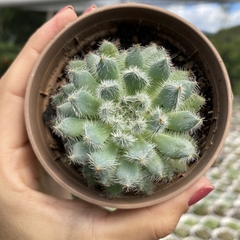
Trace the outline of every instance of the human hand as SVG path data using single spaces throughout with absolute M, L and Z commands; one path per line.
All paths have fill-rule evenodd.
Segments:
M 131 210 L 118 210 L 111 212 L 81 200 L 70 200 L 57 198 L 46 194 L 41 191 L 41 185 L 39 171 L 40 166 L 33 152 L 26 133 L 24 117 L 24 99 L 27 83 L 33 67 L 44 48 L 53 37 L 69 23 L 76 19 L 76 15 L 71 7 L 66 7 L 39 29 L 29 40 L 12 65 L 0 81 L 0 192 L 0 239 L 7 240 L 64 240 L 71 239 L 92 240 L 96 239 L 107 240 L 129 239 L 134 240 L 157 240 L 173 231 L 182 214 L 187 210 L 189 206 L 202 198 L 213 189 L 209 181 L 204 177 L 200 179 L 192 186 L 184 192 L 168 201 L 154 206 Z

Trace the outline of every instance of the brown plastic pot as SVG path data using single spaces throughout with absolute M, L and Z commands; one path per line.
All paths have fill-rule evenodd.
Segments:
M 207 171 L 215 160 L 223 145 L 229 129 L 232 106 L 232 95 L 229 78 L 223 62 L 215 48 L 201 32 L 185 20 L 163 9 L 145 5 L 129 3 L 104 7 L 81 16 L 67 27 L 52 40 L 41 55 L 32 72 L 26 92 L 25 113 L 27 129 L 30 141 L 37 157 L 47 171 L 55 180 L 69 191 L 80 198 L 98 205 L 119 208 L 135 208 L 149 206 L 169 199 L 177 195 L 189 187 Z M 88 188 L 78 173 L 70 166 L 61 161 L 59 150 L 54 149 L 54 139 L 49 129 L 43 121 L 43 115 L 49 102 L 49 97 L 57 85 L 57 79 L 61 77 L 64 69 L 71 57 L 78 55 L 83 56 L 103 39 L 119 39 L 121 44 L 130 46 L 134 43 L 146 44 L 155 41 L 167 48 L 174 59 L 180 59 L 183 55 L 188 63 L 181 67 L 186 67 L 198 74 L 200 90 L 204 87 L 204 94 L 208 103 L 208 108 L 202 111 L 206 122 L 208 122 L 208 130 L 204 137 L 199 160 L 191 165 L 186 173 L 171 183 L 162 183 L 158 186 L 158 190 L 150 196 L 143 197 L 135 196 L 126 196 L 116 199 L 107 199 L 99 191 Z

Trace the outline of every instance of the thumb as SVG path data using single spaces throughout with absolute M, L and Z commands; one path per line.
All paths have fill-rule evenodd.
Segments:
M 199 200 L 204 197 L 214 189 L 214 188 L 206 178 L 202 177 L 189 188 L 185 191 L 171 199 L 162 203 L 149 207 L 140 209 L 128 210 L 118 210 L 112 214 L 112 215 L 109 219 L 110 225 L 113 224 L 112 229 L 109 225 L 107 230 L 113 229 L 112 233 L 109 231 L 110 236 L 105 239 L 113 239 L 152 240 L 156 240 L 160 238 L 164 237 L 172 232 L 175 228 L 181 216 L 188 210 L 189 206 L 195 203 Z M 116 237 L 117 234 L 119 238 L 111 238 L 114 236 Z

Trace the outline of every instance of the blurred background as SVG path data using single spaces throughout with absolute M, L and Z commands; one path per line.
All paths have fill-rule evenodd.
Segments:
M 211 1 L 197 0 L 141 0 L 136 2 L 148 4 L 164 8 L 184 18 L 193 24 L 205 34 L 216 47 L 223 59 L 229 74 L 235 99 L 234 102 L 232 123 L 228 137 L 221 153 L 212 167 L 206 174 L 215 187 L 214 192 L 190 208 L 188 212 L 182 217 L 178 225 L 173 233 L 163 240 L 199 240 L 203 239 L 224 240 L 240 240 L 240 163 L 239 159 L 240 155 L 240 85 L 240 1 L 215 0 Z M 24 44 L 34 31 L 63 7 L 70 4 L 74 7 L 76 12 L 80 14 L 93 3 L 99 7 L 112 4 L 129 2 L 126 0 L 89 0 L 0 0 L 0 77 L 2 76 L 21 49 Z
M 240 96 L 240 81 L 238 77 L 240 74 L 240 51 L 238 50 L 240 45 L 240 1 L 215 0 L 211 1 L 197 0 L 141 0 L 136 2 L 149 4 L 161 7 L 175 13 L 189 21 L 206 34 L 216 47 L 223 59 L 229 73 L 234 94 Z M 73 6 L 78 14 L 80 14 L 93 3 L 99 7 L 106 5 L 128 2 L 127 0 L 69 0 L 0 0 L 0 76 L 3 74 L 31 34 L 48 19 L 52 17 L 59 9 L 69 4 Z

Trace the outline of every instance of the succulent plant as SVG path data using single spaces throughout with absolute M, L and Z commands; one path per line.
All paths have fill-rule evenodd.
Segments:
M 129 50 L 119 50 L 116 45 L 108 41 L 103 41 L 97 50 L 89 53 L 82 59 L 72 59 L 67 66 L 67 83 L 51 98 L 52 104 L 56 110 L 56 115 L 51 124 L 53 130 L 62 140 L 68 161 L 76 166 L 90 187 L 100 186 L 111 197 L 120 195 L 127 192 L 146 194 L 152 194 L 155 182 L 162 181 L 171 181 L 175 174 L 186 171 L 188 163 L 198 157 L 198 146 L 191 133 L 202 125 L 202 120 L 198 113 L 205 101 L 203 97 L 198 94 L 198 87 L 194 75 L 188 71 L 174 67 L 169 54 L 165 49 L 153 43 L 145 47 L 134 45 Z
M 184 238 L 188 236 L 189 236 L 190 232 L 190 227 L 185 224 L 181 222 L 179 222 L 176 227 L 173 233 L 174 234 L 178 236 L 179 237 Z
M 204 226 L 209 227 L 207 228 L 213 229 L 218 228 L 220 225 L 220 217 L 213 215 L 207 215 L 205 216 L 200 219 L 200 223 Z
M 208 228 L 208 227 L 201 225 L 196 225 L 192 227 L 190 231 L 190 234 L 193 236 L 199 237 L 201 239 L 211 239 L 211 229 Z
M 232 230 L 232 229 L 225 227 L 219 227 L 221 228 L 214 229 L 212 232 L 212 238 L 210 239 L 217 240 L 233 240 L 238 239 L 237 233 Z

